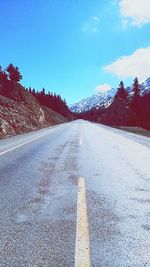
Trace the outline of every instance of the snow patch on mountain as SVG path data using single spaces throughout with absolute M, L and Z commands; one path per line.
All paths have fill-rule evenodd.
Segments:
M 80 113 L 86 111 L 87 111 L 93 108 L 97 108 L 102 107 L 100 106 L 107 107 L 112 102 L 113 98 L 116 93 L 117 89 L 112 88 L 111 90 L 105 92 L 103 91 L 93 95 L 90 97 L 84 99 L 79 102 L 74 104 L 70 106 L 71 111 L 76 113 Z
M 141 84 L 141 89 L 143 94 L 148 93 L 150 92 L 150 76 L 146 81 Z
M 79 102 L 71 105 L 70 108 L 72 112 L 79 113 L 87 111 L 92 109 L 93 108 L 97 108 L 102 107 L 106 108 L 109 106 L 110 106 L 117 91 L 117 88 L 111 88 L 110 90 L 106 91 L 100 91 L 96 94 L 95 94 L 90 97 L 85 98 Z M 150 92 L 150 79 L 149 77 L 146 81 L 141 84 L 141 95 L 143 95 L 149 92 Z M 128 86 L 130 87 L 127 87 L 127 91 L 132 95 L 132 86 Z

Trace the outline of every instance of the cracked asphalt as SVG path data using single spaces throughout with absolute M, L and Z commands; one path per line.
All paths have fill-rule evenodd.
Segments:
M 85 182 L 87 214 L 89 234 L 90 258 L 91 266 L 100 267 L 137 267 L 150 266 L 149 248 L 150 244 L 150 138 L 130 133 L 81 120 L 71 122 L 14 137 L 0 141 L 0 267 L 68 267 L 75 266 L 76 254 L 77 209 L 78 181 L 79 177 L 83 177 Z

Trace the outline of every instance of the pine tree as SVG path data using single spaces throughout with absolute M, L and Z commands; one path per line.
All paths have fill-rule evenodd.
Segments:
M 133 87 L 134 97 L 140 96 L 140 85 L 138 81 L 138 80 L 137 76 L 134 80 Z
M 9 64 L 9 65 L 6 70 L 8 72 L 9 78 L 10 80 L 14 82 L 18 82 L 22 79 L 22 75 L 21 75 L 18 67 L 14 67 L 13 64 Z
M 118 90 L 115 96 L 115 99 L 119 99 L 118 98 L 122 99 L 126 99 L 128 95 L 127 91 L 125 89 L 123 81 L 121 81 L 119 85 Z
M 7 75 L 5 71 L 3 71 L 1 65 L 0 67 L 0 81 L 4 82 L 7 81 Z
M 137 124 L 138 126 L 142 126 L 142 101 L 141 103 L 142 98 L 140 94 L 140 85 L 138 81 L 138 78 L 135 78 L 134 81 L 132 89 L 133 89 L 133 95 L 130 105 L 132 109 L 135 113 L 137 118 Z
M 32 94 L 32 90 L 30 86 L 28 90 L 30 94 L 31 92 Z

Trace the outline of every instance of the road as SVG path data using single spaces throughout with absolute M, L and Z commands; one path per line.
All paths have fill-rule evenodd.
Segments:
M 137 267 L 150 266 L 150 256 L 149 252 L 150 244 L 150 138 L 130 133 L 81 120 L 59 125 L 0 141 L 0 267 L 69 267 L 73 266 L 80 267 L 94 266 L 99 267 Z

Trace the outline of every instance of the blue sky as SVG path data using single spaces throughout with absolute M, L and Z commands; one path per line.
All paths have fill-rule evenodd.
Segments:
M 96 92 L 96 87 L 99 90 L 105 90 L 111 86 L 116 87 L 122 78 L 126 85 L 130 84 L 135 76 L 138 76 L 141 81 L 150 76 L 150 0 L 56 0 L 0 0 L 0 8 L 1 12 L 0 21 L 0 37 L 0 64 L 4 68 L 11 62 L 20 68 L 23 78 L 22 84 L 28 87 L 30 86 L 38 90 L 43 87 L 47 90 L 53 91 L 59 94 L 66 99 L 68 104 L 76 102 Z

